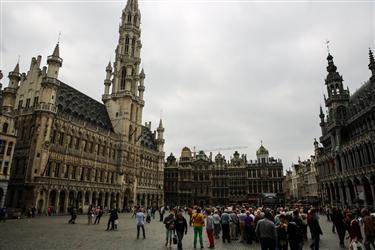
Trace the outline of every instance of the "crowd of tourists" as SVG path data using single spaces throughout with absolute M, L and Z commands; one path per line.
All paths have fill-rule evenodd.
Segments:
M 230 207 L 220 207 L 204 208 L 196 207 L 184 208 L 176 207 L 169 210 L 161 208 L 159 212 L 162 220 L 164 211 L 167 210 L 169 214 L 163 220 L 166 232 L 165 245 L 171 247 L 172 243 L 177 244 L 177 249 L 182 249 L 182 243 L 183 235 L 187 233 L 188 229 L 188 225 L 193 228 L 194 235 L 193 246 L 203 248 L 203 232 L 205 228 L 209 244 L 207 248 L 215 248 L 215 242 L 221 239 L 223 243 L 228 244 L 235 241 L 250 245 L 255 241 L 259 243 L 262 250 L 273 250 L 277 249 L 282 250 L 301 250 L 304 242 L 307 238 L 307 227 L 310 227 L 311 236 L 312 238 L 311 249 L 319 249 L 319 242 L 322 231 L 319 224 L 319 219 L 317 210 L 313 209 L 308 210 L 306 214 L 298 209 L 291 211 L 286 211 L 282 208 L 275 210 L 264 208 L 255 209 L 239 206 Z M 184 214 L 187 215 L 188 220 L 185 219 Z
M 323 233 L 319 221 L 320 217 L 325 214 L 328 221 L 332 222 L 332 233 L 338 235 L 338 246 L 344 249 L 348 247 L 351 250 L 368 250 L 375 249 L 375 217 L 365 208 L 343 209 L 328 206 L 320 209 L 302 207 L 291 209 L 280 208 L 272 209 L 263 207 L 257 208 L 237 205 L 231 206 L 203 207 L 177 207 L 171 208 L 163 206 L 159 208 L 151 207 L 144 208 L 138 205 L 128 210 L 136 222 L 138 240 L 141 232 L 144 239 L 146 238 L 145 224 L 154 220 L 157 212 L 165 231 L 165 246 L 170 248 L 175 244 L 178 249 L 182 249 L 184 236 L 191 226 L 194 235 L 193 246 L 203 248 L 203 236 L 208 238 L 208 248 L 215 248 L 215 243 L 219 240 L 228 245 L 235 241 L 243 244 L 250 245 L 256 242 L 262 250 L 302 250 L 304 245 L 308 245 L 313 250 L 319 250 L 320 238 Z M 110 209 L 90 205 L 87 210 L 87 225 L 99 224 L 103 215 L 108 215 L 108 219 L 106 231 L 117 230 L 119 222 L 119 212 L 116 208 Z M 79 211 L 74 207 L 69 208 L 70 217 L 69 224 L 75 224 Z M 0 209 L 0 222 L 7 218 L 7 209 Z M 29 217 L 35 217 L 35 210 L 31 209 L 28 211 Z

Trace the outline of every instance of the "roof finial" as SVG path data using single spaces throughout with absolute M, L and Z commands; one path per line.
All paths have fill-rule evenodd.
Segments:
M 17 65 L 18 63 L 19 65 L 20 59 L 20 57 L 22 56 L 18 55 Z
M 330 42 L 327 38 L 326 40 L 326 45 L 328 54 L 330 54 L 330 49 L 329 44 Z
M 59 44 L 61 36 L 61 32 L 59 32 L 58 35 L 57 44 Z
M 263 146 L 263 140 L 261 140 L 261 146 Z

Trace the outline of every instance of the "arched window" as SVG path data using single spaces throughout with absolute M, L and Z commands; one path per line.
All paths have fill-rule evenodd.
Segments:
M 7 133 L 8 131 L 8 127 L 9 127 L 8 123 L 4 123 L 2 131 L 3 133 Z
M 130 143 L 132 139 L 132 134 L 133 133 L 132 129 L 133 131 L 132 126 L 131 124 L 129 127 L 129 131 L 128 140 Z
M 134 22 L 133 20 L 134 24 L 134 25 L 139 26 L 137 25 L 138 23 L 138 17 L 137 13 L 134 17 Z
M 130 120 L 133 121 L 133 117 L 134 113 L 133 115 L 134 106 L 132 102 L 130 109 Z
M 132 17 L 130 13 L 128 15 L 128 20 L 127 18 L 128 23 L 132 23 L 131 22 Z
M 125 89 L 125 85 L 126 79 L 125 81 L 126 77 L 126 67 L 124 66 L 123 68 L 122 66 L 121 79 L 120 89 L 123 90 Z
M 134 56 L 136 48 L 135 43 L 136 45 L 136 39 L 137 38 L 133 37 L 132 42 L 132 56 Z
M 129 48 L 129 36 L 126 36 L 125 41 L 125 53 L 128 54 Z

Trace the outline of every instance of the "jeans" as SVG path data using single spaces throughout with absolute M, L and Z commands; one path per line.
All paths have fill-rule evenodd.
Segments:
M 235 223 L 231 222 L 230 223 L 230 234 L 231 240 L 233 240 L 237 238 L 237 225 Z
M 197 237 L 199 237 L 199 239 L 201 247 L 203 247 L 203 234 L 202 236 L 203 231 L 203 227 L 201 226 L 194 226 L 194 247 L 196 247 L 197 241 Z
M 176 229 L 176 233 L 178 241 L 177 248 L 178 250 L 182 250 L 182 240 L 184 235 L 184 231 L 177 231 Z
M 94 224 L 99 224 L 101 218 L 102 217 L 98 215 L 97 217 L 96 215 L 96 218 L 94 222 Z
M 339 238 L 340 244 L 342 245 L 344 244 L 344 240 L 346 231 L 345 228 L 335 228 L 337 229 L 337 233 Z
M 320 235 L 318 233 L 317 235 L 313 235 L 313 241 L 311 245 L 310 246 L 311 249 L 315 250 L 319 250 Z
M 110 231 L 111 230 L 114 230 L 114 225 L 115 227 L 114 222 L 114 220 L 110 219 L 109 218 L 107 226 L 107 230 L 109 230 L 110 225 L 111 227 Z
M 276 243 L 275 239 L 269 238 L 260 238 L 261 250 L 275 250 L 276 246 Z
M 214 224 L 214 235 L 217 240 L 219 237 L 219 233 L 220 235 L 221 228 L 220 224 Z
M 253 236 L 253 229 L 251 225 L 247 225 L 246 227 L 245 225 L 245 239 L 247 244 L 252 244 Z
M 209 246 L 212 247 L 214 246 L 214 242 L 213 231 L 215 230 L 211 229 L 207 229 L 206 232 L 207 230 L 207 234 L 209 242 Z
M 140 228 L 142 228 L 143 236 L 144 239 L 145 237 L 145 232 L 144 225 L 137 225 L 137 239 L 139 239 Z
M 172 242 L 173 232 L 174 231 L 170 229 L 166 229 L 166 241 L 167 243 L 169 239 L 170 242 Z
M 225 240 L 227 240 L 229 244 L 231 241 L 229 231 L 229 224 L 222 224 L 222 239 L 225 244 Z

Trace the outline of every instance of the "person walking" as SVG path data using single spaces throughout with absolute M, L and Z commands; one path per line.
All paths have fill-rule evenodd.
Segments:
M 160 222 L 163 222 L 164 220 L 164 216 L 165 210 L 164 206 L 163 206 L 159 208 Z
M 230 214 L 231 221 L 230 222 L 230 234 L 231 240 L 237 240 L 237 229 L 239 221 L 238 217 L 235 211 L 232 211 Z
M 214 248 L 214 239 L 213 235 L 214 227 L 214 219 L 210 209 L 207 210 L 206 226 L 206 230 L 209 242 L 209 247 L 207 248 Z
M 339 239 L 339 243 L 342 248 L 344 248 L 345 247 L 344 242 L 346 230 L 346 226 L 344 220 L 344 216 L 341 211 L 341 210 L 335 207 L 334 207 L 332 211 L 332 214 L 331 219 L 336 229 Z
M 285 218 L 287 225 L 287 230 L 288 240 L 290 248 L 290 250 L 302 250 L 304 237 L 303 233 L 303 229 L 294 221 L 291 215 L 286 215 Z
M 194 248 L 196 248 L 197 242 L 197 237 L 199 237 L 201 248 L 205 248 L 203 246 L 203 234 L 202 236 L 203 230 L 203 226 L 205 225 L 203 213 L 202 215 L 201 210 L 200 208 L 197 208 L 196 213 L 193 214 L 192 217 L 194 232 Z
M 323 233 L 320 226 L 319 221 L 319 217 L 316 210 L 315 209 L 311 209 L 310 213 L 311 217 L 310 221 L 309 226 L 313 241 L 310 247 L 313 250 L 319 250 L 320 237 Z
M 220 219 L 221 221 L 220 215 L 219 215 L 217 210 L 216 209 L 213 216 L 214 222 L 214 235 L 215 239 L 219 239 L 220 229 L 221 231 Z
M 221 220 L 222 234 L 222 240 L 224 244 L 226 239 L 229 244 L 231 242 L 230 235 L 230 231 L 229 224 L 231 220 L 230 216 L 229 215 L 227 210 L 224 210 L 224 211 L 221 216 Z
M 278 220 L 279 222 L 277 226 L 276 225 L 277 235 L 277 245 L 279 250 L 288 250 L 288 238 L 287 229 L 288 225 L 285 216 L 286 218 L 285 214 L 282 213 L 278 215 Z
M 108 219 L 107 227 L 106 231 L 110 230 L 114 230 L 115 228 L 115 220 L 119 219 L 118 218 L 118 214 L 116 209 L 112 209 L 110 212 L 109 221 Z M 111 225 L 111 229 L 110 227 Z
M 364 246 L 366 250 L 371 250 L 371 244 L 375 250 L 375 224 L 374 219 L 369 213 L 368 209 L 364 208 L 363 208 L 361 212 L 363 218 L 364 230 L 365 238 L 364 242 Z
M 256 227 L 255 231 L 258 239 L 259 239 L 261 245 L 261 249 L 264 250 L 275 250 L 276 246 L 276 242 L 277 234 L 275 225 L 273 221 L 272 220 L 272 214 L 268 211 L 266 211 L 263 219 L 260 219 L 257 224 Z
M 247 244 L 252 244 L 252 241 L 254 237 L 253 232 L 253 217 L 251 215 L 250 211 L 247 211 L 246 213 L 246 217 L 244 221 L 245 225 L 245 239 Z
M 347 215 L 349 222 L 350 220 L 349 233 L 349 237 L 351 241 L 362 241 L 363 238 L 362 235 L 359 223 L 358 221 L 352 213 L 348 213 Z
M 69 221 L 67 222 L 70 224 L 75 224 L 75 221 L 77 217 L 77 209 L 75 207 L 71 207 L 73 208 L 70 208 L 70 213 L 71 217 Z
M 136 220 L 137 232 L 137 239 L 139 239 L 140 228 L 142 228 L 143 237 L 144 239 L 146 238 L 145 234 L 145 230 L 144 226 L 145 222 L 145 215 L 142 210 L 143 209 L 138 209 L 138 211 L 137 211 L 135 216 Z
M 94 211 L 92 205 L 90 205 L 88 209 L 88 214 L 87 212 L 88 220 L 88 225 L 92 224 L 92 220 L 94 216 Z
M 177 247 L 178 250 L 182 250 L 182 240 L 185 233 L 186 236 L 188 227 L 187 225 L 187 222 L 183 215 L 181 211 L 179 211 L 174 222 L 176 235 L 178 240 Z
M 171 212 L 164 220 L 164 222 L 166 230 L 166 239 L 165 246 L 167 247 L 169 242 L 170 248 L 172 245 L 172 240 L 174 229 L 174 214 Z
M 103 210 L 101 206 L 100 206 L 96 208 L 96 217 L 94 223 L 95 224 L 99 224 L 101 218 L 103 214 Z
M 245 209 L 242 209 L 240 214 L 238 216 L 239 221 L 240 235 L 240 243 L 245 242 L 245 220 L 247 216 L 245 212 Z

